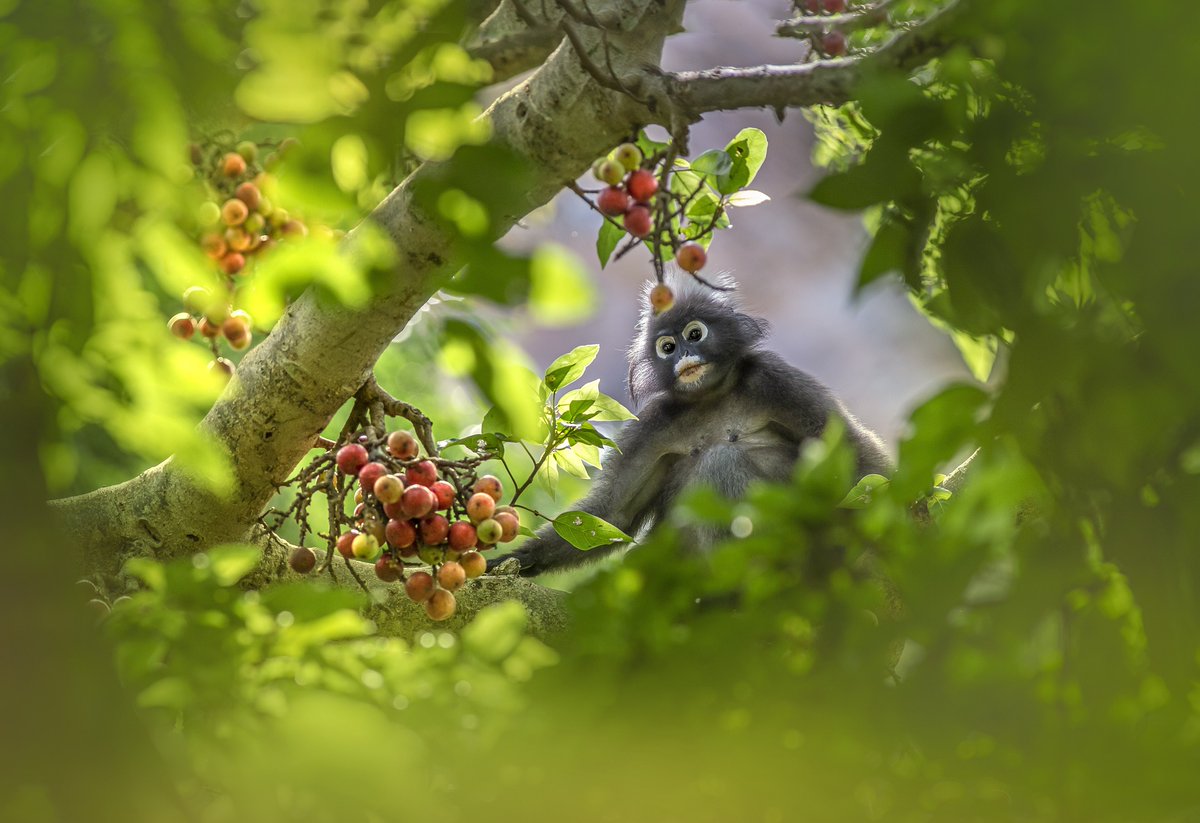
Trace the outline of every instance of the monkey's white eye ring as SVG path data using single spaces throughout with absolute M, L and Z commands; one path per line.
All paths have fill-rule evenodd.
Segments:
M 684 340 L 693 343 L 703 341 L 708 335 L 708 328 L 704 323 L 698 320 L 693 320 L 685 326 L 682 336 Z
M 669 336 L 662 336 L 657 339 L 656 344 L 656 350 L 657 356 L 664 359 L 669 357 L 675 351 L 676 345 L 673 337 Z

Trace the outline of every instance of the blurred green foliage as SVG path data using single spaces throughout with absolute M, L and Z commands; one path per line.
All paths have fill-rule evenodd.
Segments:
M 566 322 L 587 309 L 577 264 L 557 250 L 518 259 L 494 248 L 494 228 L 520 184 L 522 163 L 491 149 L 473 118 L 485 72 L 457 45 L 474 5 L 431 2 L 0 2 L 0 248 L 0 414 L 10 438 L 8 475 L 24 481 L 4 499 L 15 561 L 3 624 L 18 629 L 6 680 L 0 819 L 107 819 L 302 820 L 457 819 L 1194 820 L 1200 808 L 1200 551 L 1199 279 L 1192 256 L 1198 114 L 1185 95 L 1200 84 L 1200 54 L 1190 46 L 1200 12 L 1190 4 L 964 2 L 949 34 L 962 44 L 911 79 L 870 77 L 851 106 L 815 110 L 819 160 L 832 170 L 810 195 L 827 206 L 865 211 L 875 236 L 860 268 L 861 287 L 898 272 L 922 311 L 953 336 L 982 385 L 948 386 L 914 411 L 893 478 L 856 489 L 839 431 L 807 446 L 790 485 L 758 488 L 737 504 L 698 490 L 652 541 L 572 582 L 573 628 L 548 648 L 526 637 L 523 611 L 500 604 L 457 637 L 433 630 L 411 638 L 376 638 L 353 597 L 307 584 L 249 593 L 236 585 L 255 555 L 229 546 L 168 566 L 134 565 L 143 585 L 114 606 L 100 635 L 65 586 L 70 546 L 53 545 L 33 496 L 112 482 L 173 451 L 217 476 L 194 426 L 215 395 L 198 348 L 171 340 L 162 323 L 207 264 L 190 237 L 196 203 L 184 152 L 190 131 L 267 140 L 295 133 L 302 144 L 280 176 L 281 203 L 332 228 L 348 229 L 422 158 L 455 158 L 416 197 L 455 230 L 467 265 L 378 364 L 379 382 L 435 417 L 440 438 L 513 433 L 526 413 L 546 406 L 583 433 L 594 383 L 555 396 L 595 352 L 579 348 L 540 379 L 477 304 L 532 302 L 532 316 Z M 280 257 L 258 294 L 264 315 L 340 263 L 319 243 Z M 689 529 L 726 524 L 736 537 L 705 558 L 687 552 Z M 565 470 L 559 502 L 533 485 L 529 507 L 557 513 L 584 482 Z M 979 446 L 963 485 L 948 496 L 938 475 Z M 343 300 L 367 298 L 368 271 L 339 279 Z M 505 453 L 522 478 L 538 463 L 518 447 Z M 431 362 L 474 385 L 447 382 Z

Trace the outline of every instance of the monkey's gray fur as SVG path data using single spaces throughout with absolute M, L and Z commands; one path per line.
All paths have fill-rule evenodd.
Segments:
M 629 392 L 634 404 L 641 404 L 637 420 L 627 423 L 616 438 L 620 451 L 605 456 L 600 474 L 578 508 L 602 518 L 630 534 L 637 534 L 646 525 L 662 522 L 670 505 L 686 487 L 706 483 L 728 498 L 740 498 L 753 480 L 787 481 L 805 440 L 820 436 L 831 416 L 842 419 L 848 440 L 857 452 L 857 477 L 872 473 L 890 474 L 891 463 L 878 436 L 864 427 L 822 383 L 760 347 L 768 329 L 766 321 L 746 315 L 732 296 L 733 280 L 724 277 L 718 285 L 731 291 L 712 290 L 685 275 L 668 281 L 676 297 L 672 307 L 656 315 L 646 308 L 629 351 Z M 618 546 L 581 551 L 570 545 L 548 525 L 512 553 L 520 562 L 522 576 L 533 576 L 600 558 Z M 699 540 L 710 543 L 717 535 L 696 535 Z M 493 559 L 489 567 L 508 558 Z

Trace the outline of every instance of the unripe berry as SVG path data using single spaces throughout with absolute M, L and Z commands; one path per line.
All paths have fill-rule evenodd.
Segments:
M 365 533 L 360 533 L 354 539 L 351 545 L 351 549 L 354 557 L 363 560 L 372 561 L 376 559 L 380 551 L 380 546 L 378 541 L 374 535 Z
M 643 205 L 633 205 L 624 216 L 624 226 L 627 232 L 635 237 L 644 238 L 651 234 L 653 227 L 652 214 L 649 208 Z
M 410 433 L 403 431 L 396 431 L 389 434 L 387 441 L 387 449 L 396 459 L 406 461 L 414 459 L 418 453 L 418 442 Z
M 501 525 L 503 531 L 498 542 L 510 542 L 516 537 L 519 532 L 520 525 L 519 520 L 515 515 L 505 512 L 496 512 L 492 519 Z
M 225 176 L 230 177 L 236 177 L 245 173 L 247 167 L 245 159 L 236 153 L 226 153 L 222 160 L 222 171 Z
M 193 314 L 205 313 L 212 301 L 212 296 L 208 290 L 199 286 L 195 286 L 187 288 L 183 294 L 183 302 L 186 309 Z
M 365 493 L 374 493 L 374 487 L 376 482 L 388 474 L 387 468 L 384 464 L 377 462 L 368 462 L 362 466 L 358 473 L 359 482 Z
M 442 565 L 438 570 L 437 579 L 440 586 L 448 591 L 452 592 L 458 589 L 465 583 L 466 577 L 465 571 L 459 563 L 455 561 L 448 561 Z
M 295 219 L 290 219 L 283 223 L 280 229 L 284 235 L 293 236 L 298 236 L 302 237 L 308 235 L 308 230 L 304 223 Z
M 495 510 L 495 499 L 485 492 L 480 492 L 472 495 L 468 500 L 466 506 L 466 510 L 469 518 L 476 523 L 491 518 Z
M 408 520 L 402 519 L 390 519 L 385 528 L 385 541 L 392 547 L 398 549 L 405 549 L 413 545 L 416 539 L 416 530 Z
M 375 565 L 375 571 L 378 578 L 384 582 L 395 582 L 403 579 L 403 567 L 396 559 L 388 555 L 384 555 L 378 559 Z
M 674 296 L 672 291 L 666 284 L 660 283 L 651 288 L 649 299 L 652 309 L 655 314 L 661 313 L 671 308 L 674 303 Z
M 432 512 L 436 503 L 436 499 L 428 487 L 420 485 L 411 485 L 405 489 L 401 499 L 401 507 L 406 517 L 411 518 L 420 518 Z
M 222 219 L 226 225 L 231 226 L 241 225 L 245 221 L 249 214 L 249 210 L 246 203 L 239 199 L 234 198 L 226 201 L 222 207 Z
M 221 329 L 223 334 L 232 341 L 234 338 L 250 336 L 250 325 L 248 316 L 243 313 L 241 315 L 231 314 L 221 325 Z
M 386 528 L 384 523 L 372 512 L 370 516 L 365 519 L 363 523 L 362 530 L 367 534 L 373 537 L 378 545 L 382 547 L 386 541 Z
M 402 480 L 398 477 L 394 475 L 385 475 L 377 480 L 373 488 L 376 499 L 385 504 L 394 503 L 400 500 L 404 490 L 404 486 Z
M 196 330 L 196 325 L 192 316 L 186 312 L 181 312 L 174 315 L 169 321 L 168 326 L 171 333 L 178 338 L 185 340 L 191 339 Z
M 422 542 L 428 545 L 438 545 L 447 541 L 449 528 L 449 522 L 445 517 L 439 514 L 429 514 L 420 520 L 420 534 Z
M 642 162 L 643 156 L 641 151 L 638 146 L 632 143 L 623 143 L 614 151 L 613 158 L 627 171 L 632 171 L 638 168 Z
M 243 225 L 243 229 L 250 235 L 256 239 L 260 236 L 265 228 L 266 221 L 262 214 L 256 212 L 249 215 Z
M 603 214 L 613 217 L 622 215 L 629 209 L 631 202 L 629 195 L 622 189 L 615 186 L 609 186 L 601 191 L 597 199 L 597 207 Z
M 456 601 L 452 593 L 444 589 L 438 589 L 433 591 L 425 603 L 425 610 L 429 618 L 435 621 L 440 621 L 448 619 L 456 612 Z
M 441 564 L 446 558 L 444 549 L 439 546 L 421 546 L 418 551 L 418 555 L 422 562 L 428 565 L 433 566 Z
M 477 538 L 480 544 L 489 544 L 493 545 L 499 541 L 503 535 L 503 527 L 500 522 L 494 519 L 484 519 L 476 525 Z
M 253 162 L 257 157 L 258 150 L 256 144 L 250 141 L 242 141 L 237 144 L 236 149 L 237 153 L 248 163 Z
M 476 529 L 473 525 L 464 521 L 459 521 L 450 525 L 448 533 L 448 543 L 450 548 L 456 551 L 462 552 L 474 547 L 477 543 Z
M 289 565 L 297 573 L 305 574 L 311 571 L 315 567 L 316 561 L 316 555 L 310 548 L 304 547 L 297 547 L 292 552 L 289 559 Z
M 625 168 L 618 162 L 611 159 L 600 159 L 593 167 L 593 174 L 599 180 L 611 186 L 619 185 L 625 174 Z
M 468 551 L 459 558 L 458 563 L 463 569 L 468 579 L 474 579 L 483 575 L 486 571 L 487 563 L 482 554 L 477 551 Z
M 369 460 L 369 455 L 366 449 L 360 444 L 349 444 L 339 449 L 334 459 L 340 471 L 348 475 L 356 475 Z
M 428 487 L 433 485 L 438 479 L 436 466 L 432 461 L 424 460 L 408 468 L 406 472 L 406 484 L 410 486 L 415 485 L 419 485 Z
M 224 239 L 220 234 L 214 233 L 208 233 L 201 238 L 201 247 L 207 256 L 214 260 L 218 260 L 225 255 L 228 250 L 227 245 Z
M 644 203 L 649 202 L 657 191 L 659 186 L 658 180 L 651 171 L 639 169 L 631 173 L 626 183 L 627 190 L 634 200 Z
M 251 238 L 242 227 L 229 227 L 224 234 L 224 241 L 230 250 L 236 252 L 245 252 L 251 247 Z
M 682 244 L 676 254 L 676 263 L 686 272 L 695 273 L 701 270 L 706 263 L 707 253 L 700 243 L 693 241 L 689 241 Z
M 438 480 L 429 487 L 435 496 L 436 502 L 435 510 L 446 510 L 450 509 L 456 496 L 456 490 L 454 486 L 448 482 L 443 480 Z
M 428 572 L 418 571 L 410 575 L 405 585 L 406 593 L 411 600 L 418 603 L 428 600 L 435 590 L 435 580 Z
M 492 497 L 494 501 L 498 502 L 501 498 L 503 493 L 503 487 L 501 481 L 493 475 L 483 475 L 477 479 L 472 488 L 473 493 L 485 493 Z

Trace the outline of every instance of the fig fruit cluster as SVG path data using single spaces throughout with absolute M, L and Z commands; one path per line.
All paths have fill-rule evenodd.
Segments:
M 419 442 L 406 431 L 394 431 L 372 449 L 369 442 L 346 443 L 335 451 L 336 472 L 358 485 L 354 493 L 355 509 L 335 543 L 342 556 L 373 563 L 379 580 L 403 584 L 408 598 L 423 605 L 431 620 L 444 620 L 455 614 L 455 593 L 466 581 L 483 575 L 487 564 L 481 553 L 516 538 L 521 525 L 516 509 L 502 505 L 503 485 L 495 476 L 466 474 L 452 464 L 419 457 Z M 298 549 L 292 557 L 292 568 L 303 573 L 316 565 L 309 549 Z M 430 571 L 407 569 L 409 564 L 430 566 Z

